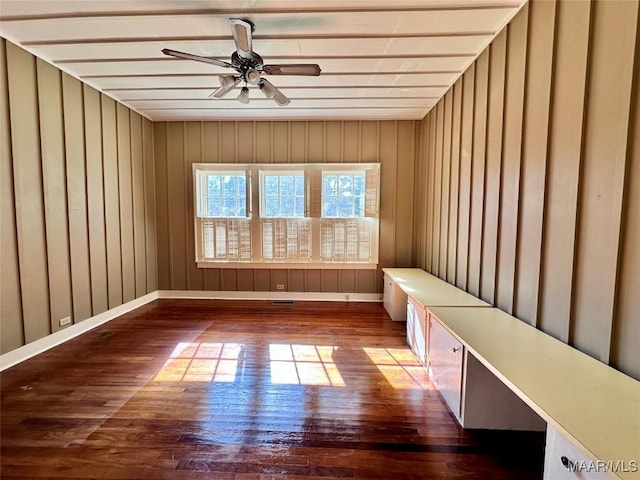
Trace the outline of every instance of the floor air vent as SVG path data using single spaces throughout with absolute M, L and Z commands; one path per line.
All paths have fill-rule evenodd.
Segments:
M 272 304 L 277 305 L 291 305 L 295 304 L 295 301 L 291 300 L 275 300 L 277 301 L 273 301 Z

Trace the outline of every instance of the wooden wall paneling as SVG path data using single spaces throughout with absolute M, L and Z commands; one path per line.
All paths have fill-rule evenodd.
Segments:
M 471 181 L 473 157 L 474 106 L 475 74 L 475 64 L 472 64 L 463 75 L 462 110 L 460 154 L 459 183 L 458 224 L 457 247 L 457 261 L 456 286 L 464 290 L 468 288 L 468 274 L 469 236 L 471 212 Z
M 273 141 L 272 122 L 256 122 L 255 127 L 255 136 L 256 142 L 255 147 L 256 151 L 255 158 L 257 163 L 271 163 L 273 160 Z
M 255 122 L 249 121 L 241 121 L 237 123 L 237 152 L 238 150 L 237 161 L 240 163 L 251 163 L 255 161 L 255 152 L 256 148 L 255 139 Z M 194 122 L 187 122 L 187 125 L 189 125 Z
M 458 224 L 459 212 L 460 159 L 461 124 L 462 118 L 462 79 L 460 79 L 453 85 L 452 140 L 450 178 L 449 207 L 449 227 L 447 251 L 447 270 L 446 281 L 452 284 L 456 284 L 457 266 Z
M 2 320 L 2 334 L 0 338 L 0 355 L 19 347 L 24 344 L 24 337 L 20 285 L 20 278 L 18 252 L 16 233 L 16 220 L 15 199 L 13 183 L 12 149 L 7 74 L 6 41 L 0 37 L 0 93 L 0 138 L 0 202 L 2 221 L 2 227 L 0 231 L 0 268 L 2 275 L 0 306 L 0 316 Z
M 170 250 L 171 289 L 187 289 L 187 276 L 186 267 L 188 259 L 186 253 L 186 229 L 191 227 L 191 223 L 187 221 L 186 214 L 187 207 L 186 198 L 186 184 L 191 178 L 191 172 L 187 173 L 184 160 L 184 136 L 185 122 L 167 122 L 167 158 L 168 196 L 169 202 L 168 215 Z M 233 144 L 235 149 L 235 143 L 230 139 L 225 142 L 229 145 Z M 235 132 L 235 124 L 232 125 Z
M 131 142 L 130 119 L 130 110 L 123 105 L 118 103 L 116 108 L 117 122 L 117 139 L 120 206 L 122 263 L 123 298 L 125 303 L 135 298 L 135 272 L 133 226 L 133 200 L 131 166 Z
M 289 130 L 289 150 L 288 163 L 305 163 L 307 160 L 307 122 L 288 122 Z
M 271 287 L 271 269 L 254 269 L 254 286 L 257 291 L 270 291 Z M 301 281 L 304 282 L 304 279 Z
M 104 176 L 102 153 L 102 123 L 100 93 L 87 85 L 83 85 L 83 98 L 85 145 L 86 177 L 88 220 L 89 257 L 90 261 L 89 269 L 91 278 L 91 299 L 93 314 L 97 315 L 109 309 L 107 267 Z
M 322 275 L 322 292 L 339 292 L 339 271 L 336 269 L 321 269 Z
M 351 269 L 340 269 L 338 272 L 339 276 L 338 281 L 338 291 L 343 293 L 356 292 L 356 271 Z
M 39 124 L 44 197 L 44 207 L 49 293 L 52 332 L 60 329 L 59 320 L 68 316 L 73 316 L 69 238 L 69 220 L 67 212 L 67 202 L 65 144 L 62 99 L 62 91 L 60 71 L 42 60 L 36 58 L 36 66 L 38 90 Z
M 288 122 L 284 121 L 273 122 L 272 138 L 273 144 L 273 163 L 287 163 L 289 160 L 289 131 Z
M 237 278 L 237 269 L 228 268 L 220 270 L 221 275 L 220 282 L 220 290 L 225 291 L 238 291 Z
M 210 290 L 215 291 L 222 290 L 222 269 L 216 268 L 210 268 L 205 270 L 204 285 L 206 290 Z
M 529 12 L 525 98 L 525 111 L 523 124 L 522 155 L 517 246 L 517 264 L 514 315 L 532 325 L 537 326 L 542 243 L 542 235 L 550 108 L 551 81 L 553 58 L 556 1 L 545 2 L 531 2 Z
M 426 270 L 432 272 L 435 259 L 434 244 L 435 214 L 434 210 L 435 198 L 435 161 L 436 139 L 437 115 L 437 109 L 432 109 L 429 116 L 427 138 L 427 151 L 426 155 L 427 163 L 427 238 Z
M 328 121 L 325 126 L 326 144 L 325 150 L 326 152 L 326 162 L 330 163 L 333 162 L 342 162 L 343 140 L 343 122 L 339 121 Z
M 496 287 L 496 306 L 508 313 L 513 313 L 516 271 L 518 216 L 522 128 L 524 101 L 524 75 L 525 71 L 528 15 L 528 4 L 526 4 L 507 27 L 507 61 L 505 83 L 503 134 L 503 157 L 501 187 L 501 201 L 500 205 L 498 255 Z
M 237 269 L 237 291 L 254 291 L 254 273 L 253 269 Z M 190 287 L 192 289 L 198 289 L 195 287 Z
M 220 132 L 220 163 L 238 163 L 237 146 L 238 139 L 237 136 L 237 122 L 222 122 Z M 168 130 L 169 138 L 171 138 L 171 130 Z M 169 162 L 171 162 L 173 157 L 169 155 Z
M 412 267 L 412 262 L 413 212 L 414 202 L 413 180 L 415 173 L 414 169 L 415 151 L 414 135 L 415 129 L 414 121 L 399 121 L 398 126 L 398 143 L 396 183 L 394 193 L 396 198 L 395 227 L 395 257 L 394 266 L 399 267 Z
M 449 220 L 451 169 L 452 131 L 453 109 L 453 89 L 450 89 L 443 98 L 444 108 L 444 126 L 443 149 L 442 176 L 442 183 L 440 199 L 441 207 L 440 215 L 441 223 L 440 232 L 439 273 L 439 277 L 443 279 L 447 278 L 448 258 Z
M 363 270 L 356 270 L 356 288 L 355 292 L 360 293 L 373 293 L 380 292 L 382 288 L 382 282 L 377 282 L 377 274 L 376 270 L 361 269 Z
M 71 274 L 73 293 L 73 300 L 74 322 L 82 321 L 92 316 L 91 291 L 91 282 L 87 214 L 86 166 L 85 159 L 84 117 L 81 82 L 65 73 L 62 74 L 64 121 L 67 179 L 68 210 L 69 224 L 69 237 L 71 256 Z
M 360 161 L 360 122 L 356 121 L 345 121 L 343 128 L 343 146 L 342 161 L 346 163 L 355 163 Z
M 484 210 L 484 194 L 486 161 L 487 119 L 489 53 L 486 49 L 477 59 L 475 65 L 474 118 L 474 127 L 472 152 L 471 193 L 468 264 L 468 283 L 467 288 L 470 293 L 477 297 L 480 295 L 480 289 L 482 262 L 482 253 Z
M 385 121 L 381 123 L 380 142 L 380 156 L 381 160 L 380 173 L 380 197 L 379 240 L 379 264 L 384 267 L 394 265 L 395 259 L 395 248 L 396 240 L 395 236 L 396 210 L 396 199 L 395 191 L 397 180 L 398 158 L 398 121 Z
M 640 89 L 636 81 L 631 104 L 634 111 L 631 118 L 633 130 L 630 129 L 630 148 L 627 157 L 627 170 L 623 208 L 624 213 L 620 255 L 617 293 L 610 364 L 630 376 L 640 380 L 640 353 L 637 340 L 640 336 L 640 322 L 637 315 L 640 310 L 640 278 L 640 211 Z M 635 79 L 640 78 L 640 48 L 636 46 L 635 59 Z M 640 25 L 637 33 L 640 38 Z
M 569 343 L 604 362 L 609 362 L 620 239 L 622 201 L 628 143 L 631 94 L 633 79 L 633 67 L 638 20 L 638 2 L 598 2 L 593 5 L 586 113 L 579 204 L 573 314 Z
M 221 136 L 220 129 L 221 129 L 220 122 L 215 122 L 207 121 L 203 123 L 203 150 L 202 161 L 205 163 L 221 163 L 220 155 L 221 145 L 220 134 Z
M 435 117 L 435 110 L 433 108 L 424 120 L 424 145 L 422 159 L 424 166 L 424 175 L 422 183 L 425 197 L 424 202 L 425 210 L 423 222 L 424 222 L 424 263 L 421 267 L 427 271 L 431 271 L 431 251 L 433 244 L 433 238 L 431 234 L 431 228 L 433 220 L 433 165 L 431 133 L 431 126 Z
M 108 288 L 109 308 L 113 308 L 123 303 L 122 280 L 122 270 L 120 232 L 120 211 L 116 121 L 116 102 L 101 94 L 103 169 L 105 204 L 105 217 L 107 260 L 107 268 Z
M 147 274 L 146 267 L 146 242 L 145 219 L 145 190 L 143 156 L 143 144 L 142 117 L 135 112 L 131 112 L 130 118 L 131 134 L 131 159 L 133 214 L 134 263 L 135 281 L 135 294 L 136 298 L 147 293 L 146 279 Z
M 325 157 L 325 145 L 324 122 L 316 121 L 309 121 L 307 131 L 308 136 L 307 145 L 307 158 L 309 162 L 319 163 L 324 161 Z
M 427 181 L 426 177 L 427 173 L 427 169 L 424 161 L 426 153 L 426 142 L 427 138 L 426 131 L 427 121 L 425 116 L 421 121 L 416 123 L 416 139 L 418 151 L 418 159 L 416 160 L 417 170 L 417 174 L 414 183 L 414 196 L 417 208 L 414 211 L 414 224 L 416 227 L 414 231 L 414 242 L 416 253 L 416 267 L 426 269 L 426 248 L 427 224 L 426 220 L 427 210 L 427 193 L 426 189 Z
M 12 140 L 13 177 L 14 183 L 17 240 L 25 342 L 28 343 L 50 334 L 50 320 L 48 274 L 42 180 L 36 70 L 36 62 L 33 56 L 7 41 L 6 44 L 10 121 Z
M 305 291 L 310 292 L 319 292 L 323 291 L 322 286 L 322 270 L 316 269 L 311 270 L 305 270 Z
M 498 248 L 499 220 L 502 150 L 503 115 L 506 55 L 506 28 L 496 38 L 490 46 L 487 127 L 485 179 L 483 232 L 482 237 L 482 248 L 480 297 L 492 305 L 495 301 L 496 271 Z
M 288 291 L 293 292 L 303 292 L 305 287 L 304 284 L 304 270 L 298 269 L 291 269 L 287 271 L 288 277 L 287 279 Z
M 195 253 L 194 198 L 193 163 L 202 163 L 203 157 L 203 122 L 185 122 L 184 157 L 185 198 L 184 199 L 186 207 L 185 214 L 185 256 L 187 276 L 187 289 L 200 290 L 204 289 L 204 276 L 203 269 L 197 268 L 195 261 Z M 246 125 L 239 129 L 241 134 L 252 136 L 251 132 L 246 132 L 242 133 L 242 128 L 246 129 Z M 252 142 L 247 143 L 252 149 Z M 250 122 L 240 122 L 243 124 Z M 243 140 L 240 144 L 245 144 Z
M 379 134 L 380 122 L 376 121 L 361 121 L 360 136 L 360 161 L 366 163 L 374 163 L 379 161 Z
M 436 106 L 434 110 L 436 122 L 434 143 L 435 143 L 433 193 L 433 205 L 432 252 L 431 273 L 437 276 L 441 275 L 439 271 L 440 261 L 441 218 L 442 200 L 442 181 L 443 159 L 444 125 L 444 102 L 439 102 Z
M 157 274 L 158 288 L 162 290 L 171 289 L 171 274 L 170 270 L 171 258 L 171 252 L 169 222 L 168 161 L 167 149 L 168 145 L 167 128 L 167 122 L 154 122 L 153 127 L 155 184 L 156 194 L 157 269 Z
M 146 282 L 147 294 L 158 289 L 157 270 L 157 248 L 156 225 L 156 197 L 155 174 L 153 134 L 153 125 L 151 121 L 142 117 L 143 153 L 143 168 L 145 192 L 144 205 L 145 231 L 145 236 L 146 244 L 145 248 L 146 256 Z

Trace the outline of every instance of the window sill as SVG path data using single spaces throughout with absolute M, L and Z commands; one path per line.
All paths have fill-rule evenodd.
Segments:
M 378 263 L 332 263 L 328 262 L 318 263 L 288 263 L 266 262 L 211 262 L 196 262 L 197 268 L 210 269 L 208 268 L 224 269 L 228 268 L 239 269 L 305 269 L 309 270 L 316 269 L 324 269 L 328 270 L 343 269 L 378 269 Z

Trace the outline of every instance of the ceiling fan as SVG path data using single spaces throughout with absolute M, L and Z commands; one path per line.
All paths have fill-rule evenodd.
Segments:
M 219 76 L 220 86 L 208 96 L 212 98 L 222 98 L 242 82 L 245 82 L 237 98 L 242 103 L 249 103 L 249 92 L 248 85 L 257 85 L 266 97 L 272 99 L 281 106 L 289 104 L 290 100 L 268 80 L 262 77 L 262 74 L 275 75 L 295 75 L 318 76 L 322 72 L 318 64 L 299 64 L 265 65 L 261 56 L 252 50 L 252 34 L 256 26 L 249 20 L 230 17 L 229 21 L 237 50 L 231 54 L 231 61 L 228 62 L 213 58 L 191 54 L 165 48 L 161 51 L 167 55 L 206 63 L 222 67 L 235 69 L 239 74 Z

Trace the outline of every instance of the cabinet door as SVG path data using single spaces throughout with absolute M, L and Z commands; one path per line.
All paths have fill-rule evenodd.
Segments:
M 429 339 L 429 352 L 430 372 L 432 380 L 451 410 L 460 422 L 460 410 L 462 389 L 463 345 L 440 324 L 436 317 L 431 316 Z
M 605 466 L 609 466 L 604 462 L 599 463 L 584 455 L 577 447 L 568 440 L 558 431 L 550 425 L 547 427 L 547 437 L 545 451 L 544 480 L 606 480 L 612 478 L 605 471 Z
M 393 280 L 386 276 L 384 277 L 383 300 L 383 306 L 393 321 L 406 321 L 407 295 Z
M 427 364 L 427 336 L 426 323 L 427 313 L 426 309 L 411 297 L 409 297 L 407 303 L 407 342 L 411 349 L 416 355 L 421 363 L 426 366 Z

